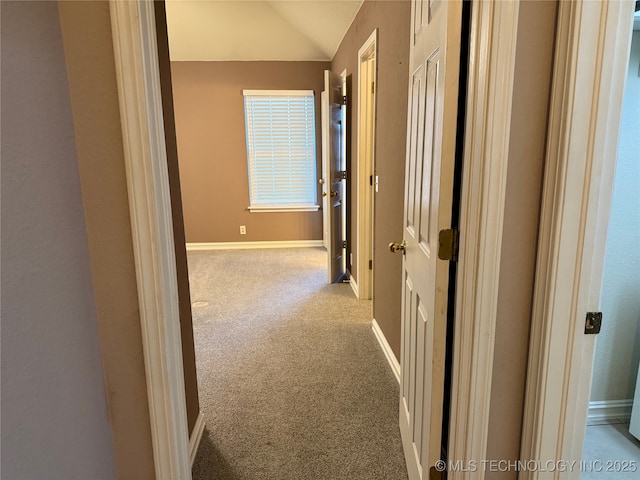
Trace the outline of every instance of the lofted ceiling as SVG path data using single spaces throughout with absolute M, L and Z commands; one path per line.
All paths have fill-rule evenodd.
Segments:
M 306 60 L 323 61 L 331 60 L 364 0 L 263 0 L 259 1 L 239 0 L 232 1 L 214 0 L 166 0 L 166 7 L 171 61 L 283 60 L 288 61 L 302 61 Z

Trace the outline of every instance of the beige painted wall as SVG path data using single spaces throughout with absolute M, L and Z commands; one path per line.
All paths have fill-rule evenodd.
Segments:
M 98 318 L 100 341 L 118 478 L 154 478 L 154 467 L 136 280 L 121 130 L 109 9 L 108 2 L 61 2 L 59 6 L 75 129 L 81 183 Z
M 544 167 L 549 98 L 555 34 L 557 2 L 540 0 L 520 2 L 512 111 L 507 178 L 506 204 L 504 217 L 496 330 L 487 458 L 499 460 L 515 460 L 519 458 L 527 363 L 540 208 L 542 177 Z M 517 479 L 517 471 L 487 472 L 486 479 Z
M 4 1 L 0 3 L 1 28 L 1 48 L 2 212 L 2 279 L 1 364 L 2 478 L 18 480 L 88 478 L 105 480 L 116 478 L 116 473 L 100 349 L 96 308 L 76 152 L 73 122 L 57 2 L 12 2 Z
M 322 212 L 251 213 L 246 209 L 249 205 L 248 175 L 245 134 L 243 89 L 295 89 L 314 90 L 316 97 L 316 136 L 320 140 L 320 93 L 323 89 L 323 71 L 329 68 L 329 62 L 172 62 L 174 101 L 186 236 L 186 242 L 224 242 L 292 240 L 322 240 Z M 321 144 L 317 141 L 317 166 L 319 179 L 321 164 Z M 240 235 L 239 225 L 246 225 L 247 235 Z M 320 188 L 318 188 L 318 205 L 320 205 Z
M 358 51 L 377 26 L 378 30 L 378 78 L 377 91 L 375 164 L 376 174 L 379 178 L 379 191 L 375 196 L 373 314 L 398 359 L 400 354 L 401 306 L 401 255 L 392 255 L 386 247 L 391 241 L 401 241 L 403 235 L 402 222 L 406 141 L 406 125 L 408 94 L 408 72 L 410 17 L 410 2 L 366 0 L 344 38 L 331 64 L 332 70 L 340 74 L 346 67 L 351 86 L 349 118 L 351 133 L 350 155 L 351 159 L 350 170 L 350 249 L 354 258 L 350 271 L 356 279 L 356 257 L 357 227 L 356 223 L 357 143 L 358 80 Z

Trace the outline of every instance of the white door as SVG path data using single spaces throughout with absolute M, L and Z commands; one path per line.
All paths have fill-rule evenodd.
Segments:
M 461 1 L 412 0 L 409 101 L 407 132 L 407 154 L 405 175 L 404 242 L 401 359 L 400 428 L 410 480 L 429 478 L 429 470 L 441 458 L 448 280 L 449 261 L 438 260 L 438 231 L 450 228 L 452 204 L 461 26 Z
M 345 186 L 346 181 L 342 175 L 346 167 L 344 142 L 345 138 L 345 117 L 343 103 L 343 82 L 341 77 L 333 72 L 327 70 L 324 72 L 325 78 L 325 92 L 328 92 L 326 109 L 328 113 L 326 125 L 328 137 L 324 148 L 328 151 L 327 164 L 327 172 L 323 172 L 324 181 L 322 194 L 325 200 L 329 230 L 328 255 L 328 279 L 330 283 L 337 282 L 343 278 L 346 271 L 345 246 L 346 232 L 344 226 L 344 219 L 345 211 L 344 204 L 346 191 Z
M 328 93 L 326 90 L 321 93 L 320 107 L 321 105 L 321 126 L 322 164 L 321 177 L 319 183 L 323 194 L 326 192 L 324 186 L 326 178 L 329 178 L 328 164 L 329 146 L 329 128 L 330 122 L 328 113 L 329 111 L 329 100 Z M 322 199 L 323 223 L 323 245 L 328 252 L 329 246 L 330 232 L 328 214 L 328 202 L 327 197 L 323 195 Z

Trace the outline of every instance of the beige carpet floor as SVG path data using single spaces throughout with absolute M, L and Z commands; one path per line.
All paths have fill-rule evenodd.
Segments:
M 326 255 L 323 249 L 285 249 L 188 252 L 201 411 L 205 416 L 206 427 L 193 469 L 193 479 L 222 480 L 300 480 L 304 479 L 403 480 L 407 478 L 398 425 L 398 385 L 371 330 L 371 302 L 357 300 L 348 284 L 328 285 L 326 281 Z

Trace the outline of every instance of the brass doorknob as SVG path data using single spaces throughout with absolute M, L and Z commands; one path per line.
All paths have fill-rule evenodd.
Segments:
M 405 252 L 406 248 L 406 241 L 404 240 L 403 239 L 402 243 L 395 242 L 391 242 L 388 247 L 390 251 L 390 252 L 394 253 L 400 251 Z

